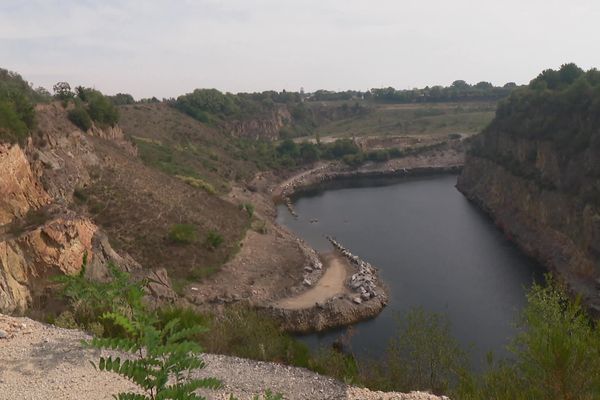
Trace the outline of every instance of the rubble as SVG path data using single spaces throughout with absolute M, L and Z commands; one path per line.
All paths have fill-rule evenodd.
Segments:
M 363 301 L 367 301 L 378 296 L 377 291 L 377 269 L 367 262 L 355 255 L 330 236 L 325 236 L 337 250 L 349 261 L 352 266 L 356 267 L 359 271 L 352 275 L 347 284 L 349 288 L 359 295 L 351 300 L 357 304 L 361 304 Z

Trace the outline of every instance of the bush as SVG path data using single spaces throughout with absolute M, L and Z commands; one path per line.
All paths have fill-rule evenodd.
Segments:
M 527 295 L 528 303 L 522 314 L 521 331 L 509 347 L 514 356 L 512 360 L 502 362 L 495 364 L 490 359 L 490 369 L 482 378 L 470 377 L 458 393 L 460 398 L 471 399 L 490 398 L 502 400 L 515 399 L 594 399 L 600 397 L 600 332 L 597 322 L 590 319 L 581 306 L 580 299 L 571 300 L 563 288 L 548 275 L 546 285 L 535 284 Z
M 201 189 L 205 191 L 210 194 L 215 195 L 217 192 L 213 185 L 199 178 L 188 176 L 176 175 L 176 177 L 182 180 L 189 185 L 196 188 Z
M 87 111 L 82 107 L 76 107 L 68 112 L 68 119 L 75 125 L 83 131 L 88 131 L 92 126 L 92 121 Z
M 108 97 L 104 96 L 101 92 L 94 89 L 78 86 L 76 89 L 77 96 L 76 100 L 84 105 L 89 117 L 92 121 L 96 122 L 102 126 L 113 126 L 118 122 L 119 118 L 118 110 Z
M 309 363 L 310 353 L 307 347 L 279 329 L 277 322 L 255 310 L 241 306 L 234 306 L 225 310 L 223 314 L 215 317 L 210 326 L 211 335 L 204 335 L 201 342 L 206 349 L 212 353 L 233 355 L 257 360 L 283 362 L 292 365 L 308 367 Z
M 251 203 L 244 203 L 240 205 L 240 208 L 245 211 L 248 215 L 249 218 L 252 218 L 254 213 L 254 205 Z
M 218 248 L 224 241 L 224 239 L 222 235 L 217 232 L 213 231 L 209 231 L 206 238 L 205 243 L 206 244 L 208 248 L 213 250 Z
M 344 353 L 343 352 L 333 348 L 320 348 L 310 360 L 309 364 L 309 368 L 315 372 L 336 378 L 348 384 L 356 384 L 361 383 L 359 375 L 359 367 L 357 361 L 353 355 Z
M 109 276 L 107 282 L 93 281 L 86 277 L 87 257 L 85 255 L 80 273 L 76 275 L 62 275 L 54 277 L 53 280 L 61 285 L 61 295 L 69 300 L 69 308 L 55 319 L 56 323 L 69 328 L 78 327 L 95 333 L 99 335 L 107 335 L 111 336 L 123 334 L 120 327 L 114 325 L 112 321 L 101 318 L 104 313 L 117 312 L 127 315 L 131 314 L 130 303 L 131 299 L 143 295 L 142 282 L 131 281 L 130 275 L 112 264 L 107 265 Z
M 342 157 L 343 162 L 350 166 L 354 167 L 358 167 L 364 163 L 364 157 L 362 153 L 360 154 L 352 154 L 346 155 Z
M 191 244 L 197 240 L 197 236 L 196 227 L 190 224 L 174 224 L 171 228 L 168 234 L 168 237 L 171 242 L 178 244 Z
M 2 101 L 0 98 L 0 140 L 6 141 L 10 143 L 21 142 L 28 136 L 28 127 L 19 116 L 13 104 L 7 101 Z
M 22 143 L 28 136 L 35 123 L 35 114 L 34 103 L 42 98 L 17 74 L 0 68 L 0 140 L 12 143 L 18 142 Z
M 372 388 L 387 391 L 432 390 L 437 393 L 446 393 L 450 387 L 454 387 L 467 370 L 467 356 L 450 333 L 450 325 L 447 319 L 438 314 L 432 313 L 426 313 L 422 308 L 417 308 L 410 311 L 405 320 L 398 320 L 398 332 L 390 342 L 384 360 L 370 361 L 361 367 L 361 374 L 367 385 Z

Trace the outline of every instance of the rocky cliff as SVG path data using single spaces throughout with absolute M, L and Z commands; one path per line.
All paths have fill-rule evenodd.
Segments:
M 239 119 L 223 122 L 223 130 L 234 137 L 256 140 L 260 139 L 275 140 L 279 138 L 279 133 L 283 127 L 291 123 L 292 117 L 286 106 L 278 106 L 273 111 L 262 117 Z
M 551 91 L 541 91 L 528 88 L 516 93 L 498 109 L 496 118 L 488 128 L 475 139 L 457 186 L 466 196 L 490 214 L 500 228 L 528 254 L 565 279 L 573 291 L 583 295 L 585 301 L 596 312 L 600 311 L 600 300 L 596 286 L 600 271 L 600 154 L 597 143 L 599 122 L 597 108 L 586 93 L 581 93 L 578 102 L 587 106 L 571 104 L 573 85 L 566 85 Z
M 47 301 L 48 277 L 58 274 L 74 274 L 80 271 L 85 253 L 89 261 L 89 273 L 100 277 L 104 274 L 107 262 L 115 261 L 126 267 L 135 266 L 133 260 L 121 257 L 113 251 L 104 235 L 90 218 L 69 209 L 75 189 L 89 182 L 89 169 L 97 166 L 99 162 L 85 136 L 66 119 L 66 113 L 58 104 L 38 106 L 38 132 L 25 145 L 0 143 L 0 242 L 0 312 L 22 312 L 34 303 Z M 110 140 L 124 140 L 117 129 L 106 133 L 96 129 L 95 135 L 105 135 Z

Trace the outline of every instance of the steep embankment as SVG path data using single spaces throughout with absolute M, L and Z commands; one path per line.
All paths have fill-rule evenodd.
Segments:
M 136 264 L 131 260 L 120 256 L 112 250 L 105 235 L 88 216 L 73 211 L 69 206 L 74 188 L 89 182 L 88 168 L 96 167 L 99 163 L 81 132 L 66 119 L 66 111 L 59 106 L 54 104 L 41 106 L 37 109 L 38 121 L 35 141 L 30 139 L 25 145 L 13 144 L 0 144 L 0 170 L 4 172 L 0 177 L 0 277 L 0 310 L 6 312 L 21 312 L 33 305 L 49 306 L 53 300 L 48 291 L 50 285 L 48 277 L 58 274 L 73 274 L 80 271 L 84 254 L 88 255 L 89 266 L 88 273 L 98 277 L 104 275 L 106 262 L 114 261 L 127 268 Z M 96 128 L 95 133 L 102 136 L 102 131 Z
M 575 292 L 582 294 L 587 304 L 596 311 L 600 311 L 600 301 L 596 287 L 596 280 L 600 274 L 600 154 L 599 148 L 600 108 L 598 90 L 593 91 L 591 85 L 595 73 L 579 74 L 579 78 L 555 82 L 548 87 L 549 73 L 545 72 L 526 88 L 518 91 L 499 107 L 495 120 L 474 142 L 473 149 L 467 157 L 463 172 L 458 181 L 458 188 L 470 199 L 491 215 L 501 229 L 526 252 L 563 277 Z
M 86 252 L 89 265 L 86 272 L 99 278 L 106 273 L 105 264 L 111 261 L 126 269 L 136 269 L 137 273 L 145 275 L 153 270 L 166 269 L 172 277 L 186 282 L 193 276 L 204 276 L 232 257 L 248 226 L 248 215 L 236 205 L 146 165 L 136 157 L 137 149 L 126 137 L 118 125 L 102 127 L 94 126 L 85 133 L 70 122 L 61 103 L 39 105 L 36 110 L 36 129 L 25 144 L 0 144 L 0 169 L 8 172 L 0 176 L 0 299 L 0 312 L 21 312 L 32 306 L 50 308 L 56 299 L 48 278 L 52 275 L 79 272 Z M 192 232 L 182 244 L 169 238 L 170 232 L 180 224 Z M 221 242 L 213 245 L 207 241 L 210 234 Z M 109 239 L 122 256 L 112 249 Z M 168 287 L 170 280 L 161 272 Z

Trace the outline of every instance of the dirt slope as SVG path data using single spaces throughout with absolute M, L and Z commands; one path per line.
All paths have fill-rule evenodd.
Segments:
M 13 400 L 17 399 L 38 400 L 54 399 L 59 400 L 107 400 L 120 391 L 136 390 L 131 383 L 114 374 L 95 371 L 89 362 L 108 352 L 82 348 L 81 341 L 91 338 L 83 332 L 52 327 L 26 318 L 14 318 L 0 314 L 0 335 L 5 337 L 0 339 L 0 400 Z M 438 400 L 443 398 L 423 393 L 413 393 L 409 394 L 372 392 L 347 385 L 301 368 L 290 367 L 279 364 L 254 361 L 233 357 L 205 354 L 203 358 L 207 364 L 205 369 L 199 371 L 198 377 L 216 377 L 222 381 L 224 388 L 217 391 L 206 391 L 201 393 L 210 400 L 229 399 L 229 394 L 233 393 L 241 400 L 246 400 L 269 389 L 284 395 L 286 400 L 340 400 L 344 399 L 359 400 L 381 399 L 412 400 Z

